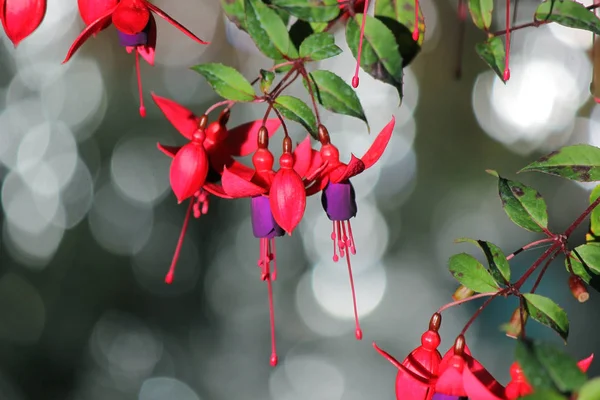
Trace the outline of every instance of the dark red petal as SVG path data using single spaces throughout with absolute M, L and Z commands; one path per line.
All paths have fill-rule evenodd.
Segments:
M 144 3 L 148 9 L 155 13 L 162 18 L 174 26 L 189 37 L 194 40 L 201 44 L 209 44 L 209 42 L 204 41 L 198 37 L 188 30 L 178 22 L 171 17 L 162 10 L 153 4 L 149 2 L 144 0 Z
M 364 155 L 361 159 L 365 165 L 365 169 L 369 168 L 378 161 L 388 144 L 392 134 L 395 124 L 395 117 L 392 116 L 391 120 L 381 131 L 371 146 Z
M 67 63 L 72 56 L 83 44 L 83 43 L 93 35 L 99 33 L 103 28 L 106 23 L 110 23 L 112 14 L 115 8 L 109 10 L 85 28 L 73 43 L 66 56 L 62 63 Z
M 172 158 L 174 158 L 177 153 L 181 148 L 181 146 L 173 146 L 163 145 L 159 143 L 157 143 L 157 148 L 166 155 Z
M 1 21 L 7 36 L 13 43 L 15 47 L 24 39 L 34 32 L 41 23 L 44 17 L 46 10 L 46 0 L 2 0 L 0 3 L 0 11 Z
M 205 181 L 208 171 L 208 161 L 206 153 L 202 145 L 195 143 L 189 143 L 181 148 L 177 153 L 172 162 L 170 172 L 170 180 L 171 186 L 177 198 L 180 203 L 184 200 L 190 197 L 201 188 Z
M 275 176 L 272 183 L 269 195 L 271 208 L 275 220 L 289 235 L 294 230 L 301 220 L 304 214 L 306 206 L 306 195 L 303 182 L 301 178 L 293 169 L 283 168 L 278 171 Z
M 505 388 L 475 359 L 469 356 L 465 356 L 467 364 L 463 371 L 463 383 L 466 394 L 470 399 L 493 400 L 502 400 L 506 398 Z
M 172 100 L 161 97 L 153 93 L 151 93 L 152 98 L 168 120 L 183 136 L 189 140 L 192 140 L 192 137 L 198 128 L 200 119 L 189 110 L 188 109 Z
M 242 178 L 225 168 L 222 175 L 222 185 L 225 193 L 234 198 L 249 197 L 256 196 L 265 193 L 267 190 L 247 180 Z
M 130 35 L 134 35 L 143 31 L 148 24 L 150 15 L 150 12 L 144 3 L 136 1 L 121 1 L 117 6 L 113 14 L 112 21 L 116 28 L 123 33 Z
M 330 172 L 330 180 L 335 183 L 343 182 L 354 176 L 359 174 L 365 170 L 365 165 L 362 160 L 359 159 L 352 154 L 351 159 L 347 166 L 344 168 L 337 168 Z
M 225 145 L 230 155 L 235 156 L 245 156 L 254 152 L 257 148 L 258 131 L 262 125 L 262 119 L 242 124 L 229 130 L 228 136 L 225 140 Z M 272 119 L 268 119 L 265 124 L 270 137 L 274 135 L 279 128 L 281 124 L 280 120 L 277 118 Z
M 216 196 L 227 199 L 232 199 L 233 197 L 227 194 L 224 190 L 222 186 L 215 183 L 208 183 L 208 182 L 204 184 L 203 189 L 204 189 L 208 192 Z
M 156 31 L 157 33 L 156 23 L 154 18 L 150 13 L 150 26 L 148 34 L 148 40 L 146 45 L 141 46 L 137 46 L 137 50 L 140 55 L 148 64 L 153 66 L 155 57 L 156 39 Z
M 300 143 L 297 146 L 293 153 L 294 159 L 294 165 L 293 167 L 300 177 L 305 177 L 311 165 L 313 149 L 312 150 L 310 136 L 306 135 L 308 136 Z
M 86 25 L 89 25 L 102 16 L 108 11 L 114 9 L 118 2 L 118 0 L 78 0 L 78 6 L 79 12 L 82 18 Z
M 579 368 L 584 372 L 586 372 L 589 368 L 593 360 L 594 356 L 593 352 L 589 357 L 586 358 L 579 361 L 578 364 Z

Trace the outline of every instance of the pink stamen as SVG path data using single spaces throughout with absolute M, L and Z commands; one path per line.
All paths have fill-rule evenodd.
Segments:
M 353 234 L 350 221 L 348 221 L 350 220 L 346 221 L 348 229 L 349 238 L 348 243 L 349 248 L 352 254 L 355 255 L 356 253 L 355 240 L 354 242 Z
M 506 41 L 505 50 L 506 54 L 505 59 L 505 68 L 503 74 L 503 79 L 506 83 L 510 78 L 509 57 L 510 59 L 510 36 L 511 32 L 510 25 L 510 0 L 506 0 L 506 35 L 505 39 Z
M 265 238 L 260 238 L 260 257 L 257 263 L 262 270 L 261 279 L 267 281 L 268 294 L 269 310 L 271 337 L 271 349 L 272 351 L 270 361 L 271 366 L 275 367 L 278 362 L 278 358 L 276 348 L 275 323 L 274 316 L 274 309 L 272 285 L 272 278 L 270 270 L 270 258 L 269 239 Z
M 276 253 L 275 238 L 270 239 L 270 251 L 269 258 L 273 263 L 273 270 L 271 274 L 272 281 L 276 281 L 277 275 L 277 270 Z
M 418 41 L 420 36 L 419 29 L 419 0 L 415 0 L 415 17 L 414 26 L 412 34 L 412 37 L 414 41 Z
M 366 23 L 369 0 L 365 0 L 362 20 L 359 41 L 359 45 L 357 55 L 357 59 L 355 71 L 354 75 L 352 79 L 352 86 L 356 89 L 359 85 L 359 70 L 363 43 L 365 27 L 365 23 Z
M 173 282 L 176 265 L 184 239 L 187 230 L 188 224 L 193 206 L 194 200 L 192 199 L 186 213 L 183 225 L 178 241 L 172 261 L 168 272 L 165 277 L 165 283 L 170 284 Z
M 269 239 L 263 238 L 259 238 L 260 248 L 260 253 L 259 258 L 257 264 L 261 269 L 261 280 L 267 280 L 269 259 L 268 242 Z
M 337 240 L 338 244 L 338 248 L 340 255 L 341 259 L 345 256 L 344 247 L 345 249 L 345 244 L 342 238 L 342 234 L 341 225 L 340 221 L 336 221 Z
M 142 82 L 141 77 L 140 68 L 139 53 L 136 48 L 135 55 L 135 64 L 137 79 L 139 95 L 140 104 L 139 111 L 141 116 L 144 117 L 146 116 L 146 109 L 144 105 L 143 96 Z
M 332 224 L 333 225 L 332 230 L 331 237 L 333 244 L 333 260 L 334 262 L 338 262 L 339 258 L 336 252 L 336 224 L 334 220 Z
M 353 308 L 355 320 L 356 329 L 355 330 L 355 335 L 357 340 L 361 340 L 363 336 L 359 321 L 355 288 L 352 270 L 350 259 L 350 255 L 351 254 L 347 253 L 346 258 L 349 277 L 351 288 L 353 304 Z

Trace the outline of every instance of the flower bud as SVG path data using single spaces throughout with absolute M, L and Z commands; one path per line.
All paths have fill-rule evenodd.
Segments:
M 585 284 L 581 278 L 577 276 L 572 274 L 569 278 L 568 283 L 571 292 L 576 299 L 581 303 L 586 302 L 590 296 Z
M 452 296 L 452 297 L 454 301 L 458 301 L 466 299 L 472 296 L 475 292 L 472 290 L 462 285 L 460 285 L 457 290 L 456 290 Z
M 517 307 L 513 313 L 508 323 L 503 326 L 503 330 L 504 329 L 508 337 L 516 339 L 520 336 L 523 329 L 523 324 L 526 323 L 528 316 L 527 312 L 523 309 L 522 311 L 521 307 Z M 521 312 L 523 312 L 523 317 L 521 313 Z

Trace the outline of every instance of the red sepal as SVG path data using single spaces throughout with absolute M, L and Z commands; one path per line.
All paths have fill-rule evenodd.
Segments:
M 330 172 L 330 180 L 334 183 L 344 182 L 350 178 L 359 174 L 365 170 L 365 165 L 362 160 L 359 159 L 352 154 L 350 162 L 343 168 L 338 167 Z
M 228 195 L 234 198 L 251 197 L 266 193 L 267 190 L 244 179 L 225 168 L 222 175 L 222 184 L 224 192 Z
M 303 181 L 299 175 L 291 168 L 282 168 L 276 173 L 272 183 L 269 195 L 270 204 L 274 219 L 290 236 L 292 232 L 300 222 L 304 214 L 306 206 L 306 195 Z
M 490 400 L 502 400 L 506 399 L 505 389 L 477 360 L 470 356 L 465 356 L 467 364 L 463 371 L 463 385 L 468 397 L 473 399 Z
M 320 192 L 326 187 L 329 182 L 329 180 L 328 176 L 324 176 L 324 177 L 317 179 L 312 185 L 308 186 L 306 190 L 306 194 L 307 196 L 311 196 Z
M 142 0 L 145 6 L 160 17 L 167 21 L 193 40 L 201 44 L 210 44 L 210 42 L 206 42 L 199 38 L 178 22 L 171 17 L 158 7 L 151 3 L 145 0 Z
M 109 10 L 85 28 L 75 40 L 71 46 L 65 58 L 62 63 L 66 63 L 73 55 L 91 36 L 100 32 L 106 24 L 106 23 L 110 23 L 113 12 L 115 8 Z
M 258 132 L 262 124 L 262 119 L 242 124 L 229 130 L 229 132 L 225 140 L 225 146 L 229 154 L 233 156 L 246 156 L 257 150 L 257 144 Z M 277 118 L 272 119 L 268 119 L 265 124 L 270 137 L 274 135 L 279 128 L 281 124 L 280 120 Z
M 177 153 L 181 148 L 181 146 L 174 146 L 162 145 L 161 143 L 157 143 L 157 148 L 163 153 L 168 156 L 172 158 L 174 158 Z
M 78 0 L 78 5 L 79 13 L 85 24 L 89 25 L 105 14 L 106 12 L 115 8 L 119 0 Z M 108 23 L 106 27 L 109 25 Z
M 302 142 L 297 145 L 293 153 L 294 160 L 294 164 L 293 168 L 297 173 L 300 177 L 305 177 L 311 166 L 312 156 L 313 148 L 312 150 L 310 136 L 307 136 Z
M 41 23 L 44 17 L 46 10 L 46 0 L 0 0 L 0 19 L 7 35 L 15 47 L 24 39 L 33 33 Z
M 395 124 L 395 117 L 392 116 L 391 120 L 380 132 L 375 140 L 367 151 L 361 159 L 364 164 L 364 168 L 367 169 L 369 168 L 377 162 L 385 150 L 388 144 L 392 134 Z
M 586 358 L 581 360 L 577 363 L 580 369 L 585 373 L 589 368 L 594 358 L 594 354 L 593 353 L 588 357 Z
M 188 109 L 174 101 L 157 95 L 155 93 L 151 93 L 152 98 L 168 120 L 186 139 L 191 140 L 193 135 L 196 131 L 198 129 L 200 118 L 195 115 Z
M 440 367 L 440 373 L 435 385 L 435 392 L 447 395 L 456 396 L 466 396 L 466 394 L 463 383 L 462 375 L 466 362 L 463 356 L 455 355 L 453 354 L 448 361 L 449 362 L 444 363 L 444 367 Z
M 202 145 L 192 142 L 183 146 L 176 154 L 172 162 L 170 170 L 170 180 L 171 186 L 179 202 L 179 203 L 192 196 L 203 186 L 208 172 L 208 161 L 206 153 Z
M 222 186 L 215 183 L 210 183 L 206 182 L 203 187 L 203 189 L 212 194 L 218 197 L 224 198 L 227 199 L 233 199 L 233 197 L 227 194 L 224 190 Z
M 150 12 L 143 2 L 132 0 L 126 0 L 119 2 L 112 16 L 112 21 L 116 28 L 123 33 L 130 35 L 134 35 L 143 31 L 148 24 L 150 16 Z

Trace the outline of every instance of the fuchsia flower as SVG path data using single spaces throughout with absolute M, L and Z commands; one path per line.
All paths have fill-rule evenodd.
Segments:
M 259 128 L 262 124 L 262 120 L 246 123 L 230 130 L 226 127 L 229 117 L 229 111 L 221 113 L 218 120 L 206 126 L 208 118 L 205 114 L 199 118 L 186 108 L 171 100 L 152 94 L 154 100 L 166 117 L 182 135 L 190 141 L 187 145 L 179 147 L 158 144 L 158 149 L 173 159 L 171 166 L 170 175 L 171 186 L 180 203 L 188 198 L 192 198 L 189 206 L 171 265 L 165 279 L 166 283 L 172 283 L 174 272 L 188 224 L 193 209 L 195 219 L 208 212 L 209 200 L 209 192 L 223 193 L 216 184 L 221 179 L 220 175 L 226 166 L 242 176 L 251 176 L 254 171 L 233 159 L 231 155 L 244 156 L 252 152 L 256 147 Z M 274 135 L 281 122 L 277 119 L 270 119 L 265 122 Z
M 323 126 L 319 126 L 319 139 L 321 143 L 320 156 L 327 165 L 323 171 L 317 178 L 314 184 L 306 191 L 311 195 L 323 190 L 321 199 L 323 207 L 328 217 L 332 221 L 333 261 L 337 262 L 340 257 L 346 258 L 351 287 L 356 327 L 355 335 L 359 340 L 363 337 L 359 322 L 354 285 L 350 260 L 350 253 L 356 254 L 356 250 L 350 220 L 357 215 L 357 207 L 354 188 L 350 182 L 350 178 L 359 174 L 376 163 L 383 153 L 391 137 L 395 124 L 395 119 L 393 116 L 391 121 L 383 128 L 371 146 L 360 160 L 352 154 L 349 164 L 342 163 L 339 158 L 339 151 L 331 142 L 327 129 Z M 339 257 L 336 251 L 336 246 L 339 251 Z
M 24 39 L 33 33 L 41 23 L 45 15 L 46 9 L 46 0 L 0 0 L 0 19 L 7 36 L 13 43 L 15 47 Z
M 146 114 L 143 98 L 139 59 L 141 55 L 150 65 L 154 65 L 154 56 L 157 34 L 155 20 L 152 13 L 156 14 L 177 28 L 189 37 L 201 44 L 210 44 L 199 38 L 159 8 L 146 0 L 78 0 L 79 12 L 87 26 L 76 39 L 69 50 L 63 63 L 67 62 L 78 49 L 93 35 L 108 27 L 112 23 L 116 26 L 120 44 L 125 47 L 128 53 L 135 52 L 135 59 L 140 101 L 140 113 L 143 118 Z

